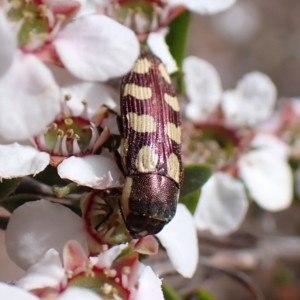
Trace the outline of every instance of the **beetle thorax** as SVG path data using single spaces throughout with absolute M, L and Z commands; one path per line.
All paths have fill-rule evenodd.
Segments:
M 172 219 L 175 214 L 179 193 L 179 189 L 175 182 L 167 177 L 154 174 L 142 174 L 144 175 L 127 177 L 125 183 L 120 205 L 123 217 L 126 225 L 132 236 L 141 236 L 149 234 L 156 234 Z

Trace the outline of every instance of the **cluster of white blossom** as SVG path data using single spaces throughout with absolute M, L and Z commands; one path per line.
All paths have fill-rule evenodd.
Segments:
M 223 139 L 226 135 L 231 142 L 231 149 L 219 149 L 214 141 L 204 149 L 206 153 L 201 152 L 194 154 L 194 160 L 199 161 L 215 157 L 216 168 L 214 173 L 202 189 L 195 215 L 195 220 L 199 230 L 208 229 L 217 234 L 227 234 L 237 229 L 244 219 L 248 208 L 248 196 L 264 209 L 273 212 L 285 209 L 290 206 L 293 198 L 293 173 L 288 161 L 292 151 L 291 141 L 284 140 L 282 130 L 278 128 L 283 125 L 284 117 L 276 110 L 277 92 L 275 85 L 267 75 L 259 72 L 252 72 L 245 75 L 237 84 L 236 89 L 223 91 L 220 78 L 215 68 L 207 62 L 196 57 L 187 57 L 183 64 L 186 91 L 189 101 L 185 111 L 186 115 L 195 125 L 196 130 L 203 133 L 208 130 L 212 130 Z M 290 115 L 289 121 L 293 122 L 297 117 Z

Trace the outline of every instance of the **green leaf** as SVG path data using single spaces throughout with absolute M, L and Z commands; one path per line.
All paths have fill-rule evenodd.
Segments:
M 167 300 L 180 300 L 182 299 L 175 291 L 165 284 L 162 284 L 162 290 L 164 295 L 164 299 Z
M 196 299 L 199 300 L 216 300 L 216 298 L 211 295 L 207 292 L 203 290 L 198 290 L 196 293 Z
M 200 194 L 200 190 L 196 190 L 196 191 L 183 197 L 180 197 L 179 202 L 185 205 L 193 215 L 195 211 L 197 206 Z
M 21 178 L 14 178 L 12 179 L 2 179 L 2 182 L 0 182 L 0 199 L 3 199 L 7 197 L 13 192 L 15 191 L 15 190 L 18 186 L 21 180 Z
M 190 165 L 186 165 L 184 168 L 184 178 L 183 183 L 181 189 L 181 194 L 180 194 L 182 198 L 200 189 L 209 178 L 212 174 L 212 169 L 211 167 L 207 165 L 192 164 Z
M 166 37 L 166 41 L 170 49 L 170 51 L 178 66 L 181 69 L 183 58 L 184 58 L 186 45 L 188 29 L 189 27 L 190 13 L 189 11 L 185 11 L 172 21 L 169 26 L 169 31 Z
M 0 201 L 0 206 L 1 206 L 11 213 L 17 208 L 22 205 L 26 203 L 26 202 L 38 200 L 41 198 L 36 195 L 28 194 L 19 194 L 7 198 Z
M 190 17 L 190 11 L 186 11 L 180 15 L 171 22 L 169 26 L 169 31 L 166 37 L 166 41 L 169 47 L 171 53 L 177 64 L 179 71 L 172 76 L 175 80 L 176 84 L 176 91 L 180 94 L 184 94 L 184 87 L 183 74 L 181 70 L 183 61 L 185 54 L 186 43 Z

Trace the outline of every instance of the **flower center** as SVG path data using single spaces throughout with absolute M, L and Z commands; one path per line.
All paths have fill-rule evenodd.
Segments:
M 114 1 L 107 1 L 104 10 L 105 14 L 121 23 L 130 28 L 138 34 L 147 34 L 151 32 L 155 31 L 162 27 L 166 24 L 169 10 L 164 1 L 156 0 L 116 0 Z
M 234 131 L 219 124 L 202 124 L 196 125 L 184 122 L 183 131 L 189 133 L 188 139 L 183 141 L 183 158 L 186 163 L 194 163 L 209 164 L 214 166 L 219 169 L 222 168 L 231 163 L 238 151 L 240 140 Z
M 81 156 L 92 153 L 93 147 L 96 141 L 99 136 L 98 131 L 95 125 L 89 121 L 81 117 L 70 117 L 66 118 L 63 118 L 53 123 L 45 129 L 43 133 L 36 137 L 34 139 L 38 148 L 42 151 L 47 152 L 53 156 L 57 156 L 68 157 L 73 155 L 77 156 Z
M 120 195 L 120 191 L 110 189 L 112 190 L 93 192 L 85 196 L 82 200 L 82 214 L 85 221 L 87 231 L 89 236 L 93 241 L 94 246 L 98 245 L 99 246 L 104 244 L 110 246 L 116 245 L 127 242 L 131 240 L 129 233 L 123 221 L 119 208 L 118 202 Z M 94 252 L 97 252 L 96 247 Z
M 68 282 L 68 286 L 84 287 L 92 290 L 98 294 L 105 299 L 129 299 L 129 297 L 133 287 L 129 277 L 131 276 L 134 271 L 133 267 L 137 261 L 139 255 L 135 252 L 131 253 L 126 253 L 131 250 L 129 250 L 122 255 L 113 262 L 111 266 L 107 268 L 103 268 L 97 265 L 92 265 L 88 261 L 84 269 L 80 267 L 76 270 L 76 269 L 68 274 L 69 279 Z
M 9 19 L 14 22 L 20 22 L 21 25 L 18 36 L 19 46 L 25 45 L 30 39 L 32 34 L 39 35 L 48 33 L 49 29 L 47 19 L 44 13 L 45 9 L 44 5 L 37 5 L 32 1 L 18 0 L 14 0 L 9 2 L 10 6 L 7 14 Z
M 58 2 L 56 3 L 52 3 L 48 6 L 39 0 L 14 0 L 10 1 L 7 1 L 4 6 L 8 18 L 13 24 L 12 29 L 17 32 L 19 46 L 25 51 L 35 51 L 42 48 L 48 42 L 54 38 L 54 37 L 64 24 L 69 17 L 78 9 L 79 5 L 76 1 L 71 5 L 64 5 Z

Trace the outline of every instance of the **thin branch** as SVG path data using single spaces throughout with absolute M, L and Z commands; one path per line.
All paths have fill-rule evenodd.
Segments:
M 250 276 L 247 275 L 247 274 L 236 269 L 224 268 L 215 266 L 215 265 L 210 263 L 204 259 L 203 258 L 200 262 L 202 266 L 213 269 L 226 274 L 242 283 L 257 300 L 265 300 L 265 298 L 262 292 Z

